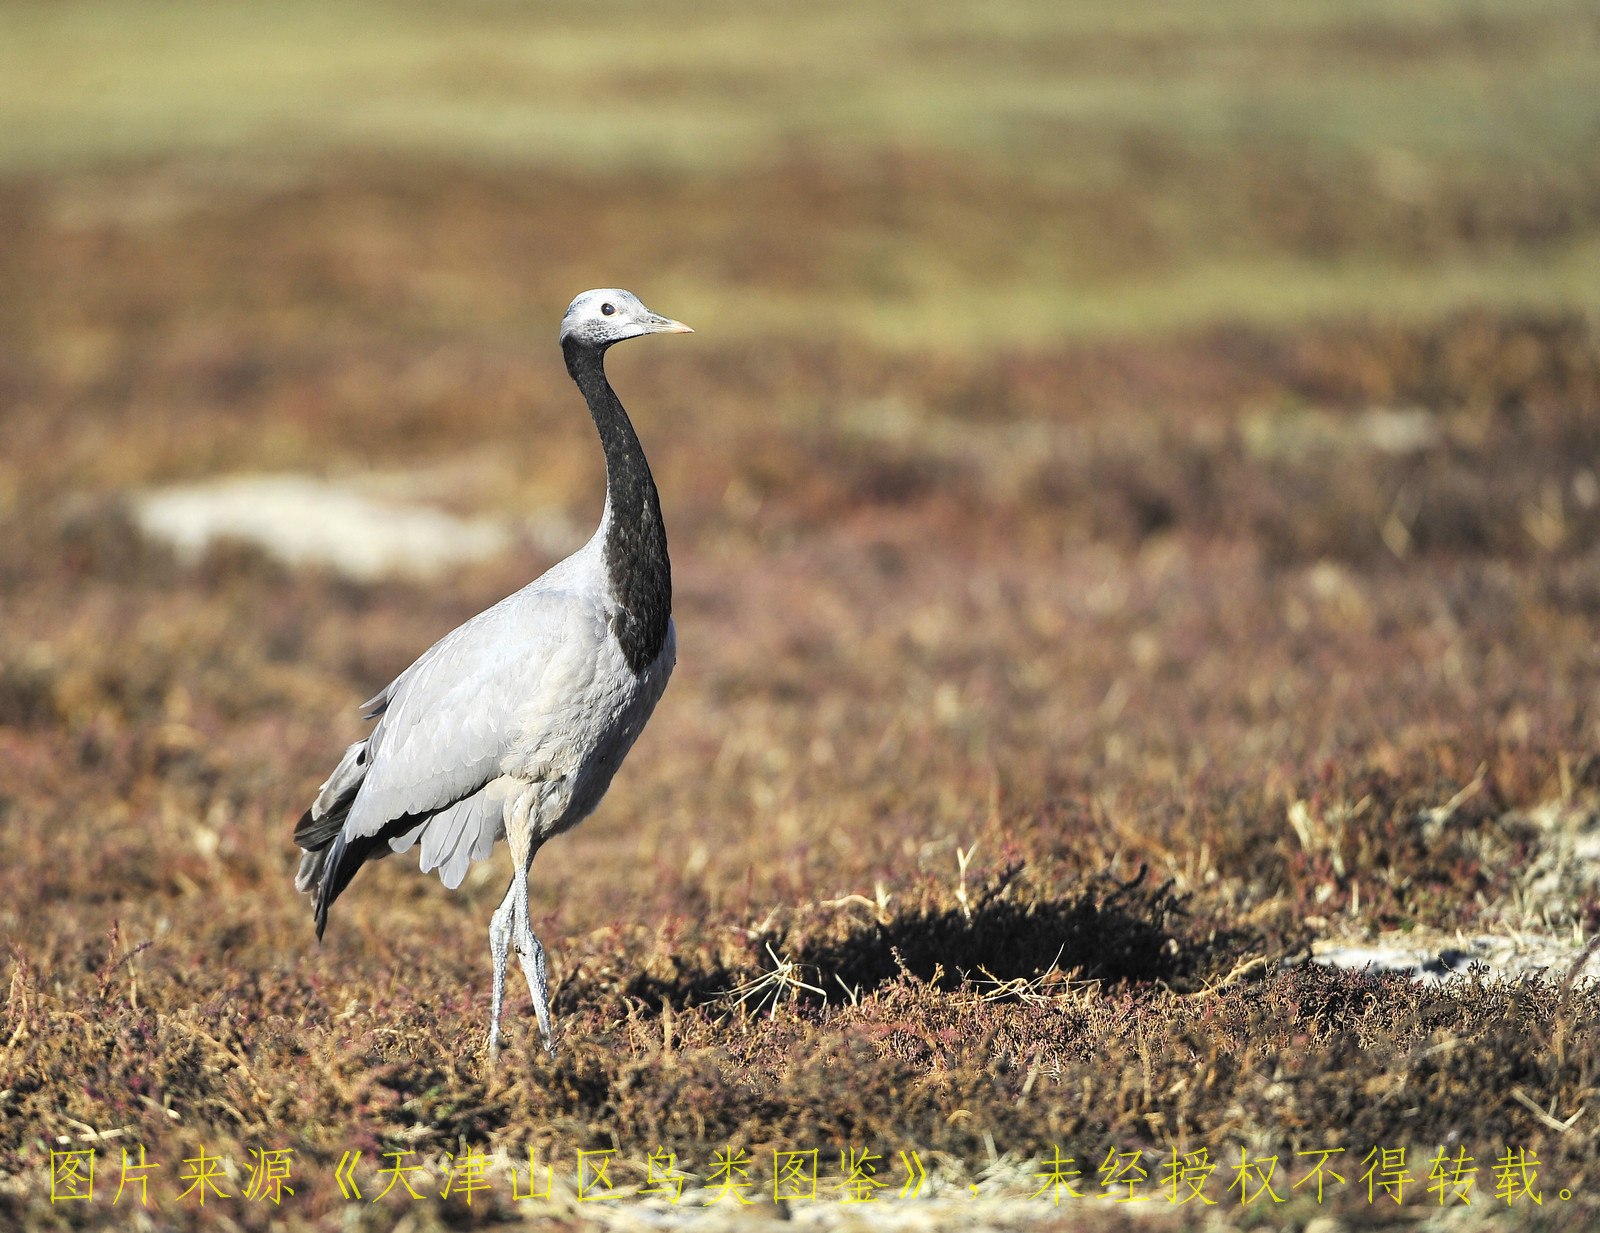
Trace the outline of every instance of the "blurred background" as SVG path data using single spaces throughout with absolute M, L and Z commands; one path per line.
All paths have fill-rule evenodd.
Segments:
M 1331 314 L 1421 315 L 1467 303 L 1566 307 L 1594 302 L 1597 123 L 1595 6 L 1579 0 L 1363 3 L 810 4 L 661 3 L 627 8 L 503 3 L 336 3 L 322 4 L 7 4 L 3 19 L 0 162 L 12 182 L 48 182 L 50 226 L 80 235 L 110 230 L 148 242 L 181 226 L 214 244 L 250 217 L 290 232 L 300 254 L 337 256 L 322 292 L 294 283 L 304 302 L 387 295 L 436 327 L 481 333 L 545 320 L 570 283 L 606 274 L 682 304 L 714 333 L 844 336 L 904 347 L 1038 346 L 1074 336 L 1193 327 L 1218 320 L 1275 324 Z M 357 282 L 373 265 L 391 270 L 391 285 Z
M 0 723 L 18 766 L 79 766 L 67 787 L 15 771 L 13 843 L 77 817 L 159 864 L 158 819 L 206 882 L 230 853 L 275 870 L 291 857 L 286 825 L 358 725 L 350 712 L 434 638 L 583 542 L 601 504 L 601 456 L 552 340 L 566 302 L 589 285 L 623 285 L 700 332 L 618 350 L 611 364 L 660 478 L 677 568 L 683 664 L 655 731 L 570 860 L 637 838 L 640 894 L 829 893 L 1004 819 L 1066 843 L 1038 814 L 1081 790 L 1144 817 L 1233 776 L 1270 802 L 1324 762 L 1459 780 L 1505 737 L 1587 747 L 1588 624 L 1600 514 L 1594 311 L 1600 280 L 1600 7 L 1590 0 L 1231 3 L 509 3 L 224 4 L 75 0 L 0 9 Z M 545 909 L 605 920 L 612 901 L 546 889 Z M 1083 860 L 1096 867 L 1133 840 L 1114 826 Z M 1206 856 L 1260 846 L 1224 826 Z
M 503 855 L 452 896 L 399 860 L 366 869 L 340 903 L 322 949 L 290 884 L 292 821 L 360 725 L 353 710 L 434 639 L 582 543 L 600 513 L 602 457 L 554 342 L 565 304 L 588 286 L 622 286 L 699 332 L 618 348 L 610 369 L 657 472 L 674 556 L 681 667 L 601 812 L 538 858 L 533 903 L 578 1038 L 621 1023 L 602 995 L 645 962 L 627 930 L 686 929 L 653 972 L 692 1029 L 694 996 L 770 965 L 754 938 L 797 957 L 833 938 L 852 989 L 892 978 L 893 964 L 838 942 L 848 912 L 966 911 L 967 878 L 1049 906 L 1101 875 L 1150 866 L 1190 903 L 1188 925 L 1153 915 L 1151 953 L 1020 948 L 1006 966 L 971 937 L 968 957 L 1006 980 L 1059 970 L 1194 988 L 1243 962 L 1349 936 L 1507 921 L 1568 940 L 1600 922 L 1590 866 L 1539 863 L 1507 815 L 1595 787 L 1600 566 L 1600 5 L 1593 0 L 806 0 L 196 2 L 187 0 L 8 0 L 0 15 L 0 932 L 28 966 L 89 997 L 114 948 L 144 939 L 142 1004 L 191 1007 L 277 1088 L 246 1018 L 269 1003 L 342 1041 L 333 1013 L 428 991 L 428 1033 L 477 1033 L 488 971 L 482 927 L 507 874 Z M 182 1101 L 256 1100 L 237 1080 L 185 1070 L 160 1080 Z M 56 1096 L 82 1121 L 110 1115 L 70 1082 Z M 1414 821 L 1451 801 L 1449 842 Z M 400 1058 L 403 1037 L 362 1045 Z
M 552 339 L 576 290 L 622 284 L 700 333 L 621 349 L 612 364 L 659 474 L 677 563 L 684 664 L 661 716 L 592 842 L 638 835 L 637 886 L 789 888 L 889 875 L 902 840 L 914 848 L 1058 802 L 1066 790 L 1190 795 L 1209 767 L 1276 794 L 1325 758 L 1358 771 L 1371 750 L 1427 749 L 1428 774 L 1459 778 L 1503 738 L 1588 743 L 1586 623 L 1600 515 L 1594 311 L 1600 280 L 1600 9 L 1590 0 L 1231 3 L 509 3 L 70 3 L 0 9 L 0 517 L 4 518 L 0 723 L 20 766 L 80 766 L 67 791 L 15 775 L 21 838 L 72 813 L 156 861 L 153 821 L 198 835 L 196 886 L 234 849 L 274 868 L 289 858 L 285 826 L 356 725 L 350 711 L 438 635 L 583 541 L 601 503 L 600 455 Z M 547 909 L 603 918 L 611 905 L 548 892 Z M 780 835 L 771 860 L 728 836 Z

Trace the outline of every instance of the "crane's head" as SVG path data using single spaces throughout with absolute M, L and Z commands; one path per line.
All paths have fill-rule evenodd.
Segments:
M 573 300 L 563 319 L 560 332 L 560 342 L 573 341 L 602 349 L 620 341 L 652 333 L 693 332 L 689 326 L 651 312 L 631 293 L 623 289 L 603 288 L 584 292 Z

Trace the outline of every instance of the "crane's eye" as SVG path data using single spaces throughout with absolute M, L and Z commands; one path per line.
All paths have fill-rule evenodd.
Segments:
M 608 302 L 602 304 L 600 310 L 603 315 L 610 316 L 615 314 L 616 310 L 615 306 Z

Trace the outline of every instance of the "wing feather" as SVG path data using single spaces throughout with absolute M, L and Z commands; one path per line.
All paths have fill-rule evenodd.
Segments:
M 578 723 L 588 684 L 593 681 L 606 630 L 602 611 L 571 590 L 543 588 L 537 582 L 475 617 L 444 637 L 362 708 L 363 716 L 378 719 L 366 740 L 351 746 L 295 832 L 307 850 L 296 885 L 315 890 L 319 937 L 330 905 L 364 861 L 420 843 L 422 871 L 438 870 L 447 887 L 458 887 L 472 861 L 489 857 L 503 827 L 504 793 L 483 790 L 501 774 L 509 756 L 536 763 L 542 751 L 554 759 Z
M 592 662 L 604 629 L 594 609 L 566 592 L 520 593 L 468 622 L 435 645 L 385 691 L 384 708 L 369 739 L 371 765 L 342 830 L 348 838 L 375 834 L 396 817 L 429 815 L 465 799 L 502 773 L 502 762 L 514 746 L 538 745 L 546 736 L 542 728 L 563 723 L 558 700 L 549 698 L 553 678 L 571 678 L 575 663 Z

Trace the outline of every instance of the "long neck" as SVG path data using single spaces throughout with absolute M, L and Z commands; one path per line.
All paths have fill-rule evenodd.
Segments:
M 582 392 L 600 436 L 606 463 L 609 522 L 603 551 L 612 598 L 620 610 L 612 628 L 631 668 L 638 674 L 656 660 L 666 640 L 671 611 L 671 572 L 657 490 L 643 451 L 630 419 L 604 373 L 603 350 L 567 339 L 562 345 L 568 371 Z

